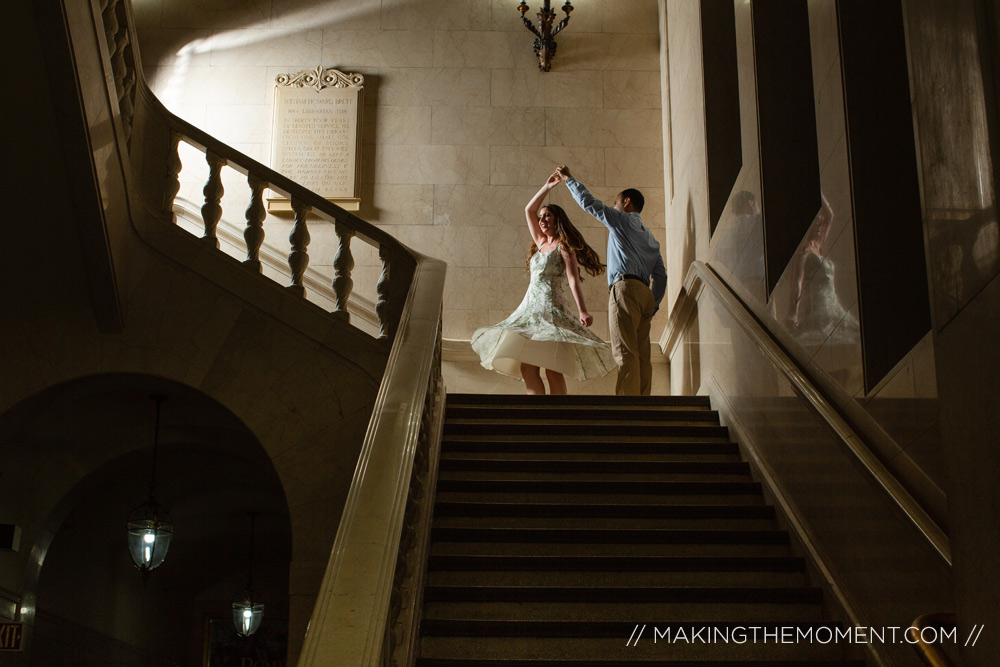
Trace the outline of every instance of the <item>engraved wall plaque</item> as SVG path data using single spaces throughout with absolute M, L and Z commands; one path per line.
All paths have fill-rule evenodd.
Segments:
M 348 210 L 359 210 L 358 190 L 364 77 L 357 73 L 347 74 L 335 69 L 319 67 L 294 74 L 281 74 L 276 79 L 273 118 L 272 147 L 272 168 Z M 290 203 L 285 197 L 268 197 L 268 210 L 273 211 L 290 211 Z

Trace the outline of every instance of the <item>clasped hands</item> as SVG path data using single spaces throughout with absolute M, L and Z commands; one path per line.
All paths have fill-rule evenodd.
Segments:
M 559 165 L 550 177 L 547 179 L 546 184 L 550 188 L 563 181 L 571 176 L 569 169 L 566 165 Z

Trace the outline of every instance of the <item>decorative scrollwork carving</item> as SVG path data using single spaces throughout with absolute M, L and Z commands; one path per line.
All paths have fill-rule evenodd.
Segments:
M 275 81 L 278 86 L 312 87 L 319 91 L 327 87 L 343 88 L 356 87 L 364 87 L 364 76 L 358 73 L 352 73 L 348 74 L 334 68 L 325 68 L 320 65 L 312 70 L 304 70 L 295 74 L 281 74 L 276 77 Z

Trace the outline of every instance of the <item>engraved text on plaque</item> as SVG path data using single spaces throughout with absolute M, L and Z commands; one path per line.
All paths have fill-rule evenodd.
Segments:
M 363 77 L 358 74 L 345 75 L 337 70 L 318 67 L 314 70 L 276 77 L 272 155 L 273 168 L 326 198 L 348 209 L 358 210 L 358 184 L 361 117 L 363 102 Z M 289 210 L 287 199 L 269 198 L 270 210 Z

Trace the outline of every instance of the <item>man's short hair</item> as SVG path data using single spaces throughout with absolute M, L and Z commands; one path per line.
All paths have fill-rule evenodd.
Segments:
M 640 191 L 633 188 L 629 188 L 622 191 L 621 194 L 622 198 L 628 198 L 631 202 L 636 212 L 641 212 L 644 206 L 644 197 Z

